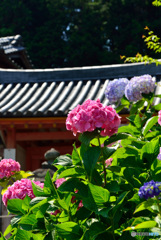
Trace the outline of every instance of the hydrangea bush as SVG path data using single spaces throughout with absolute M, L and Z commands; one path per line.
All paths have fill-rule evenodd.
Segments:
M 15 172 L 19 172 L 20 170 L 20 164 L 14 160 L 12 159 L 3 159 L 2 161 L 1 159 L 0 166 L 0 179 L 2 179 L 6 177 L 7 178 L 13 175 L 14 175 Z
M 57 170 L 51 179 L 49 172 L 47 172 L 43 186 L 31 179 L 30 184 L 22 185 L 15 177 L 6 175 L 1 183 L 8 181 L 10 185 L 3 193 L 3 199 L 9 213 L 15 214 L 15 216 L 6 230 L 1 236 L 2 240 L 7 239 L 8 234 L 11 234 L 8 239 L 50 240 L 117 240 L 134 239 L 130 232 L 147 232 L 161 234 L 161 163 L 160 158 L 161 136 L 161 108 L 160 104 L 153 106 L 155 84 L 152 77 L 148 75 L 131 78 L 125 87 L 120 99 L 115 96 L 121 105 L 115 109 L 110 106 L 104 106 L 98 101 L 88 100 L 71 111 L 67 116 L 66 125 L 67 129 L 78 135 L 80 145 L 73 144 L 73 153 L 60 156 L 53 163 Z M 123 108 L 128 108 L 130 112 L 128 118 L 128 124 L 122 127 L 119 112 Z M 137 236 L 136 234 L 135 239 L 147 239 L 147 236 Z M 109 92 L 111 88 L 107 87 L 105 96 L 111 96 Z M 11 186 L 11 178 L 15 183 Z M 15 184 L 20 184 L 17 190 Z M 116 81 L 110 84 L 116 85 Z

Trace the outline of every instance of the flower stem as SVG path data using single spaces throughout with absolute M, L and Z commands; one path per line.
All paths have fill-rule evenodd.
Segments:
M 106 179 L 106 172 L 105 161 L 103 157 L 103 166 L 104 180 L 104 186 L 105 186 L 107 182 Z M 102 148 L 101 145 L 99 137 L 98 138 L 99 147 L 101 148 L 101 152 L 100 157 L 102 155 L 103 156 Z
M 103 160 L 103 164 L 104 176 L 104 186 L 105 186 L 107 182 L 106 179 L 106 173 L 105 160 Z

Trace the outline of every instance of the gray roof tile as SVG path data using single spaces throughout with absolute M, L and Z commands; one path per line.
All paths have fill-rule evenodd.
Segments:
M 95 100 L 99 98 L 104 105 L 108 105 L 108 101 L 105 96 L 105 89 L 110 80 L 121 77 L 134 77 L 133 72 L 139 69 L 140 65 L 141 72 L 137 71 L 137 75 L 150 74 L 155 77 L 156 81 L 160 82 L 161 70 L 161 66 L 153 66 L 149 67 L 149 65 L 137 64 L 126 64 L 127 68 L 123 65 L 93 67 L 64 69 L 26 70 L 8 70 L 0 69 L 0 118 L 11 117 L 49 117 L 66 116 L 68 112 L 79 104 L 82 104 L 85 100 L 90 99 Z M 156 94 L 161 94 L 161 85 L 158 83 L 156 90 Z M 120 67 L 124 67 L 124 74 L 120 75 Z M 160 98 L 155 98 L 155 105 L 160 102 Z M 131 73 L 127 70 L 130 65 Z M 112 68 L 114 70 L 112 76 Z

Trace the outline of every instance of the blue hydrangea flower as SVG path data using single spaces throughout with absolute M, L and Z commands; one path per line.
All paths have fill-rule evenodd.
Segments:
M 105 91 L 105 95 L 108 100 L 109 100 L 109 104 L 115 103 L 119 101 L 123 96 L 125 92 L 125 88 L 129 81 L 127 78 L 118 78 L 120 79 L 115 79 L 109 82 L 109 83 Z
M 154 196 L 158 196 L 161 192 L 161 182 L 156 182 L 152 180 L 150 182 L 144 183 L 145 184 L 141 187 L 140 188 L 138 192 L 138 194 L 140 198 L 144 198 L 146 199 L 154 197 Z
M 142 93 L 149 94 L 147 93 L 154 92 L 155 86 L 155 82 L 151 76 L 147 74 L 140 76 L 131 78 L 131 79 L 127 85 L 126 84 L 125 91 L 125 95 L 127 99 L 131 102 L 135 102 L 142 99 L 143 98 Z

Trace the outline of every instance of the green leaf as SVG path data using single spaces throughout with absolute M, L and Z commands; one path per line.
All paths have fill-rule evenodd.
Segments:
M 17 228 L 17 232 L 16 235 L 15 240 L 21 240 L 19 239 L 24 240 L 31 240 L 32 238 L 32 234 L 29 232 L 24 230 L 18 229 Z
M 153 139 L 149 142 L 145 144 L 141 150 L 141 158 L 144 159 L 142 160 L 147 159 L 147 161 L 154 161 L 157 157 L 159 153 L 160 148 L 159 139 L 158 137 L 157 139 Z
M 36 197 L 39 196 L 47 196 L 50 194 L 48 193 L 44 193 L 43 188 L 42 188 L 33 182 L 32 181 L 32 186 L 33 192 Z
M 159 111 L 161 108 L 161 103 L 158 104 L 153 106 L 153 108 L 157 111 Z M 159 95 L 160 96 L 161 98 L 161 95 Z
M 94 200 L 97 205 L 98 207 L 98 205 L 102 205 L 104 203 L 108 202 L 110 198 L 110 192 L 106 189 L 102 187 L 89 183 L 88 185 L 91 193 Z
M 115 205 L 111 210 L 112 216 L 110 217 L 114 217 L 117 212 L 122 206 L 122 204 L 123 204 L 126 197 L 129 193 L 129 191 L 126 191 L 121 194 L 119 196 L 116 202 L 115 201 Z
M 55 229 L 56 228 L 58 233 L 63 239 L 70 240 L 74 240 L 78 239 L 77 240 L 81 238 L 82 232 L 78 224 L 74 222 L 70 221 L 68 222 L 62 223 L 55 225 Z
M 110 144 L 118 141 L 119 140 L 126 139 L 132 136 L 128 135 L 130 134 L 122 133 L 123 132 L 112 135 L 109 139 L 105 140 L 104 145 L 105 146 L 109 145 Z
M 91 240 L 94 239 L 95 239 L 95 237 L 102 233 L 106 231 L 107 227 L 106 225 L 101 222 L 94 222 L 90 227 L 88 231 L 87 230 L 88 237 L 89 235 Z
M 82 161 L 80 155 L 80 147 L 78 148 L 77 149 L 74 142 L 73 147 L 72 156 L 72 160 L 74 165 L 81 165 L 82 163 Z
M 130 103 L 129 100 L 124 96 L 126 95 L 124 95 L 121 100 L 121 104 L 129 108 Z
M 6 239 L 0 231 L 0 240 L 6 240 Z
M 22 224 L 31 225 L 35 224 L 37 222 L 36 217 L 36 215 L 34 214 L 29 214 L 31 215 L 27 215 L 23 216 L 19 222 L 20 226 Z
M 120 187 L 117 181 L 111 181 L 107 183 L 105 187 L 110 193 L 113 192 L 118 192 L 120 189 Z
M 140 188 L 142 184 L 137 178 L 140 174 L 139 170 L 137 168 L 127 167 L 124 171 L 123 173 L 126 180 L 133 185 L 134 188 Z
M 84 144 L 87 145 L 89 145 L 90 141 L 96 137 L 100 135 L 99 134 L 97 130 L 90 132 L 85 132 L 80 134 L 79 137 L 79 141 Z
M 31 206 L 30 211 L 32 211 L 36 209 L 45 204 L 49 201 L 48 200 L 46 197 L 36 197 L 32 199 L 30 203 Z
M 135 114 L 137 115 L 130 115 L 127 119 L 139 129 L 141 128 L 141 124 L 142 122 L 139 114 Z
M 9 211 L 10 212 L 17 215 L 23 215 L 27 212 L 23 209 L 22 204 L 23 206 L 23 200 L 19 199 L 9 199 L 7 203 L 7 208 Z
M 155 116 L 149 119 L 148 120 L 142 130 L 142 133 L 145 137 L 146 135 L 151 128 L 158 122 L 158 116 Z
M 130 111 L 130 113 L 131 115 L 137 113 L 135 112 L 139 112 L 137 111 L 141 109 L 144 107 L 145 100 L 141 100 L 132 105 L 132 107 Z
M 104 159 L 107 159 L 111 157 L 111 154 L 112 156 L 115 151 L 116 153 L 116 151 L 120 145 L 118 143 L 116 146 L 112 147 L 104 147 L 102 148 Z
M 49 188 L 52 192 L 52 196 L 55 196 L 56 198 L 57 195 L 55 187 L 51 179 L 51 177 L 49 171 L 49 169 L 46 174 L 44 183 L 44 187 Z
M 131 136 L 136 137 L 136 134 L 140 134 L 139 133 L 138 129 L 134 126 L 130 124 L 129 125 L 120 127 L 118 130 L 118 135 L 120 133 L 124 134 L 128 134 L 133 135 Z M 127 136 L 131 137 L 129 135 Z
M 88 176 L 92 176 L 92 173 L 99 158 L 101 151 L 100 147 L 90 147 L 84 154 L 82 158 L 83 158 L 83 161 L 84 167 L 86 171 Z
M 149 229 L 154 227 L 158 225 L 157 224 L 155 221 L 147 221 L 143 222 L 135 226 L 127 227 L 129 228 L 124 229 L 124 231 L 134 230 L 139 229 L 147 229 L 148 228 Z
M 110 138 L 107 136 L 105 137 L 99 137 L 99 141 L 98 142 L 98 138 L 95 138 L 90 141 L 91 144 L 97 146 L 99 146 L 101 144 L 102 145 L 105 141 L 106 140 Z
M 156 137 L 156 136 L 160 135 L 160 131 L 154 130 L 156 131 L 148 132 L 146 135 L 146 139 L 152 140 L 151 139 Z
M 12 218 L 11 221 L 11 225 L 12 227 L 16 227 L 22 216 L 16 216 Z
M 28 211 L 31 199 L 27 194 L 26 196 L 23 200 L 22 204 L 22 208 L 27 212 Z
M 82 197 L 87 197 L 88 193 L 88 189 L 87 185 L 86 185 L 81 181 L 77 178 L 70 178 L 68 179 L 66 180 L 68 181 L 63 182 L 59 188 L 58 189 L 59 191 L 64 192 L 73 192 L 74 194 L 75 190 L 78 190 L 78 193 L 76 193 Z
M 62 155 L 58 157 L 57 156 L 56 160 L 55 160 L 53 165 L 70 166 L 72 166 L 73 165 L 72 160 L 69 156 L 65 155 Z
M 136 213 L 140 211 L 147 210 L 148 210 L 152 211 L 152 207 L 151 209 L 152 205 L 156 204 L 155 203 L 154 199 L 149 199 L 145 201 L 140 204 L 137 208 L 134 213 Z
M 83 168 L 79 167 L 75 167 L 75 168 L 66 169 L 66 170 L 62 172 L 59 176 L 59 178 L 74 177 L 85 178 L 85 172 Z
M 4 237 L 9 234 L 12 230 L 12 228 L 11 224 L 9 224 L 6 229 L 3 235 L 4 235 Z

